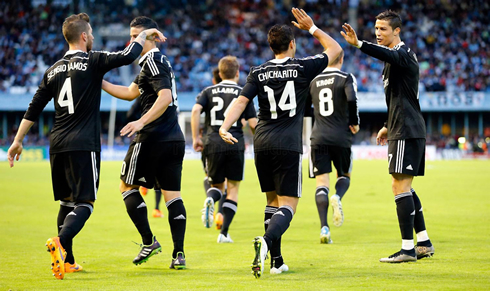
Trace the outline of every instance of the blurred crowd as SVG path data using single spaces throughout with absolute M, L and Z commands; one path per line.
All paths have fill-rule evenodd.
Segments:
M 485 0 L 456 1 L 448 0 L 379 0 L 323 1 L 311 0 L 295 2 L 288 0 L 206 0 L 167 0 L 163 6 L 160 1 L 47 1 L 50 5 L 37 5 L 40 1 L 0 1 L 0 91 L 14 93 L 20 88 L 37 87 L 45 70 L 63 55 L 67 48 L 61 32 L 61 25 L 65 17 L 74 12 L 86 12 L 90 15 L 95 37 L 94 49 L 115 51 L 124 48 L 129 38 L 116 38 L 106 35 L 99 37 L 99 29 L 108 27 L 112 24 L 126 32 L 132 18 L 141 15 L 151 16 L 157 21 L 169 41 L 160 48 L 169 58 L 176 75 L 178 91 L 199 91 L 211 84 L 211 70 L 222 56 L 230 54 L 238 56 L 241 66 L 241 83 L 243 84 L 250 67 L 264 62 L 274 57 L 267 44 L 267 31 L 274 23 L 289 23 L 293 18 L 289 8 L 294 4 L 304 8 L 313 18 L 316 24 L 336 38 L 346 51 L 344 70 L 353 72 L 358 79 L 359 91 L 379 92 L 383 90 L 381 79 L 382 63 L 364 55 L 346 44 L 339 32 L 343 23 L 350 21 L 357 29 L 359 38 L 375 42 L 374 29 L 375 15 L 388 8 L 400 11 L 403 21 L 402 40 L 417 53 L 421 72 L 421 91 L 490 91 L 490 2 Z M 298 57 L 322 52 L 320 44 L 306 32 L 295 29 Z M 117 69 L 105 76 L 112 82 L 119 83 L 123 81 Z M 133 74 L 140 70 L 136 64 L 132 66 Z M 75 2 L 79 3 L 78 7 L 72 6 Z

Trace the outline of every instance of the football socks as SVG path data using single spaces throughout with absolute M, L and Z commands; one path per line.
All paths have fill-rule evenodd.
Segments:
M 64 201 L 60 201 L 60 207 L 57 219 L 57 228 L 58 226 L 57 232 L 58 234 L 61 230 L 65 219 L 68 214 L 69 213 L 74 210 L 75 206 L 75 203 L 73 202 Z
M 186 210 L 184 206 L 183 201 L 181 197 L 177 197 L 167 202 L 166 204 L 168 211 L 168 219 L 171 231 L 174 248 L 172 255 L 173 258 L 176 258 L 178 252 L 184 252 L 184 240 L 186 228 Z
M 69 256 L 67 256 L 65 260 L 73 265 L 74 261 L 72 247 L 73 239 L 81 230 L 93 211 L 93 206 L 88 203 L 76 203 L 75 207 L 66 217 L 63 223 L 63 226 L 59 233 L 60 245 L 64 246 L 65 250 Z
M 155 209 L 158 209 L 159 211 L 160 200 L 161 202 L 162 193 L 160 189 L 155 189 Z
M 328 210 L 329 204 L 329 200 L 328 196 L 329 192 L 329 188 L 325 186 L 321 186 L 316 188 L 316 190 L 315 199 L 322 227 L 324 226 L 328 226 L 327 217 Z
M 335 187 L 336 191 L 336 194 L 339 195 L 339 196 L 341 200 L 347 191 L 350 185 L 350 177 L 344 176 L 340 176 L 337 180 Z
M 224 203 L 223 204 L 223 217 L 224 217 L 223 221 L 223 225 L 220 233 L 226 236 L 227 236 L 229 227 L 234 217 L 237 210 L 237 202 L 236 202 L 232 200 L 226 199 Z
M 210 188 L 211 187 L 207 176 L 206 176 L 203 181 L 203 184 L 204 188 L 206 194 L 207 192 Z
M 274 214 L 270 220 L 270 222 L 266 232 L 264 236 L 264 239 L 267 243 L 269 249 L 271 249 L 272 242 L 274 242 L 279 239 L 282 235 L 288 228 L 293 217 L 294 212 L 292 208 L 288 206 L 280 206 Z
M 266 206 L 264 213 L 264 227 L 265 231 L 267 231 L 270 221 L 270 220 L 275 212 L 277 211 L 278 207 L 268 206 Z M 282 257 L 281 254 L 281 237 L 278 237 L 280 238 L 273 242 L 269 249 L 271 254 L 271 257 Z
M 207 191 L 207 197 L 211 197 L 212 198 L 214 202 L 216 202 L 220 200 L 222 196 L 222 193 L 218 188 L 212 187 Z
M 219 199 L 218 211 L 216 212 L 220 213 L 223 213 L 223 205 L 227 197 L 227 191 L 225 188 L 225 191 L 222 196 L 220 200 Z
M 395 196 L 396 207 L 399 224 L 400 229 L 402 238 L 402 249 L 405 250 L 413 249 L 413 228 L 414 224 L 415 208 L 414 203 L 411 192 L 404 192 Z
M 153 235 L 149 225 L 147 207 L 138 189 L 134 189 L 123 192 L 122 194 L 126 208 L 128 214 L 136 227 L 142 238 L 143 245 L 151 245 L 153 242 Z

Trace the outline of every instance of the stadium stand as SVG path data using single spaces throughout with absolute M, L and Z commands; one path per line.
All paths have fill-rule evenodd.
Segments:
M 167 0 L 163 6 L 156 0 L 145 1 L 145 8 L 137 1 L 117 1 L 20 0 L 0 2 L 0 100 L 12 100 L 16 95 L 32 96 L 47 66 L 62 56 L 67 47 L 60 32 L 63 19 L 71 13 L 84 11 L 89 13 L 95 32 L 94 50 L 116 50 L 126 46 L 129 37 L 128 24 L 135 15 L 147 15 L 157 20 L 169 41 L 161 48 L 174 66 L 181 110 L 186 111 L 192 104 L 196 93 L 211 84 L 211 71 L 221 57 L 230 54 L 238 56 L 241 67 L 241 83 L 244 83 L 250 67 L 264 62 L 272 57 L 266 38 L 268 29 L 273 23 L 288 22 L 293 19 L 289 9 L 293 3 L 289 0 L 262 1 L 218 0 Z M 487 151 L 490 144 L 489 112 L 490 76 L 490 13 L 490 2 L 483 0 L 460 1 L 438 0 L 415 0 L 411 1 L 391 0 L 324 1 L 304 0 L 305 10 L 311 11 L 316 23 L 337 38 L 346 51 L 345 71 L 355 72 L 358 82 L 358 91 L 370 94 L 382 93 L 381 73 L 383 64 L 346 45 L 339 33 L 342 22 L 348 22 L 355 25 L 360 39 L 374 41 L 373 16 L 388 8 L 400 11 L 404 22 L 402 40 L 416 50 L 420 66 L 420 94 L 438 92 L 451 95 L 426 95 L 439 99 L 468 92 L 482 92 L 479 113 L 477 109 L 467 110 L 481 115 L 476 120 L 461 115 L 456 121 L 440 112 L 466 111 L 456 106 L 432 109 L 422 104 L 424 115 L 432 130 L 428 130 L 428 143 L 442 148 L 457 147 L 459 136 L 465 136 L 466 150 Z M 381 118 L 366 112 L 360 106 L 362 124 L 360 133 L 354 142 L 358 144 L 372 144 L 373 135 L 382 123 Z M 300 31 L 295 31 L 298 51 L 306 55 L 321 51 L 319 43 Z M 129 68 L 111 71 L 105 78 L 116 84 L 128 84 L 139 69 L 136 63 Z M 0 121 L 9 121 L 9 127 L 3 126 L 0 145 L 8 145 L 21 115 L 13 117 L 11 113 Z M 29 144 L 38 145 L 46 144 L 46 137 L 33 132 L 29 137 Z M 370 112 L 387 112 L 381 104 Z M 5 115 L 10 109 L 0 106 L 0 114 Z M 442 132 L 442 125 L 449 125 L 449 132 Z M 127 144 L 123 139 L 115 143 Z M 464 133 L 468 126 L 472 131 Z M 49 121 L 40 130 L 49 125 Z

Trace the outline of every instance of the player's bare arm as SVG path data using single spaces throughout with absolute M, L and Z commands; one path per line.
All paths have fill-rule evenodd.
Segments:
M 142 46 L 144 46 L 146 40 L 150 40 L 158 42 L 165 42 L 167 38 L 159 31 L 157 29 L 153 28 L 152 29 L 148 29 L 141 32 L 134 40 L 134 41 L 138 43 Z
M 142 129 L 146 125 L 152 122 L 162 115 L 166 110 L 172 101 L 172 95 L 170 89 L 163 89 L 158 92 L 158 98 L 148 112 L 147 112 L 139 119 L 135 121 L 129 123 L 121 129 L 120 133 L 121 137 L 126 135 L 130 137 Z
M 348 23 L 344 23 L 341 27 L 345 30 L 340 32 L 341 34 L 348 43 L 354 46 L 359 47 L 359 41 L 356 33 L 354 29 Z
M 309 15 L 302 9 L 292 8 L 292 12 L 297 21 L 298 22 L 292 21 L 293 25 L 300 29 L 309 31 L 322 45 L 329 59 L 329 63 L 335 59 L 342 50 L 339 44 L 335 40 L 322 30 L 316 27 L 313 21 Z
M 102 85 L 102 89 L 108 93 L 109 94 L 119 99 L 130 101 L 131 101 L 137 98 L 140 94 L 137 84 L 133 83 L 132 82 L 130 86 L 126 86 L 116 85 L 111 83 L 105 80 L 103 80 Z
M 254 117 L 255 118 L 251 118 L 247 120 L 248 122 L 248 124 L 253 135 L 254 133 L 255 135 L 255 129 L 257 125 L 258 121 L 258 119 Z
M 377 145 L 381 145 L 383 146 L 387 144 L 387 135 L 388 131 L 386 127 L 382 127 L 384 128 L 380 129 L 377 135 L 376 141 Z
M 203 149 L 203 145 L 202 140 L 199 136 L 200 121 L 200 117 L 203 107 L 199 104 L 195 104 L 192 109 L 191 116 L 191 126 L 193 143 L 193 147 L 196 152 L 201 152 Z
M 229 144 L 233 144 L 239 141 L 230 133 L 228 131 L 231 127 L 239 118 L 244 111 L 249 101 L 249 99 L 244 96 L 240 95 L 237 100 L 231 107 L 223 122 L 223 123 L 219 130 L 219 134 L 224 141 Z
M 7 155 L 10 167 L 14 167 L 14 158 L 17 162 L 18 161 L 22 152 L 23 148 L 23 147 L 22 143 L 25 136 L 34 123 L 35 122 L 25 119 L 23 119 L 19 127 L 16 135 L 12 144 L 8 150 Z

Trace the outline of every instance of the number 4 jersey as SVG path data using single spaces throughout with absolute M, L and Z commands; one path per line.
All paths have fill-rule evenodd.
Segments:
M 84 52 L 80 50 L 69 50 L 65 55 L 46 71 L 40 85 L 29 106 L 24 118 L 31 121 L 36 121 L 44 108 L 50 100 L 54 97 L 55 113 L 55 120 L 50 137 L 50 153 L 55 153 L 71 151 L 91 151 L 100 152 L 100 130 L 101 126 L 100 113 L 101 87 L 104 74 L 114 68 L 132 63 L 142 51 L 142 46 L 134 41 L 122 51 L 115 53 L 100 51 L 94 51 Z
M 349 128 L 349 125 L 359 125 L 359 114 L 357 104 L 357 84 L 356 79 L 353 75 L 330 67 L 326 69 L 311 82 L 310 87 L 311 100 L 314 107 L 314 115 L 315 119 L 311 137 L 311 146 L 314 147 L 320 145 L 329 145 L 348 148 L 352 146 L 352 133 Z
M 240 117 L 239 120 L 232 125 L 229 131 L 239 142 L 234 145 L 226 144 L 219 135 L 219 130 L 229 109 L 239 96 L 242 88 L 232 81 L 224 80 L 218 84 L 208 87 L 202 91 L 198 98 L 197 103 L 203 106 L 203 112 L 205 112 L 205 137 L 203 137 L 204 145 L 204 149 L 206 153 L 211 153 L 245 149 L 241 120 L 244 118 L 246 120 L 256 117 L 255 109 L 252 102 L 249 102 L 245 110 Z
M 251 68 L 246 84 L 243 89 L 241 94 L 251 100 L 258 95 L 259 112 L 256 132 L 254 136 L 254 148 L 255 152 L 267 150 L 282 150 L 293 151 L 302 153 L 302 136 L 303 120 L 306 101 L 309 95 L 309 86 L 312 79 L 324 70 L 328 64 L 328 56 L 324 53 L 304 58 L 293 58 L 273 59 L 259 66 Z

